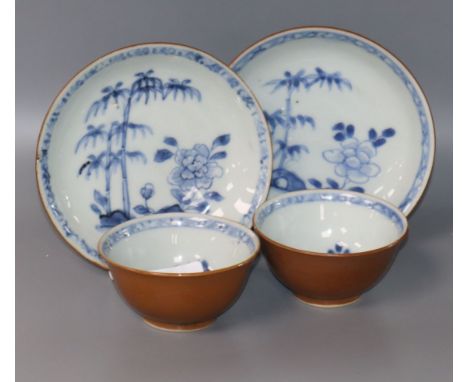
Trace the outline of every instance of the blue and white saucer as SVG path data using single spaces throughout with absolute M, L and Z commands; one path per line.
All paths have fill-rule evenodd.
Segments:
M 274 157 L 273 171 L 270 195 L 298 190 L 327 188 L 357 191 L 375 195 L 397 205 L 406 216 L 411 212 L 424 192 L 430 176 L 434 159 L 434 130 L 430 109 L 422 90 L 408 69 L 394 56 L 378 44 L 351 32 L 325 27 L 304 27 L 280 32 L 259 41 L 242 52 L 230 66 L 247 82 L 262 105 L 271 129 Z
M 98 240 L 105 230 L 135 217 L 162 212 L 187 212 L 204 213 L 231 219 L 250 227 L 255 209 L 266 197 L 272 169 L 271 143 L 267 125 L 261 109 L 241 79 L 221 62 L 201 51 L 181 45 L 152 43 L 123 48 L 99 58 L 73 77 L 56 98 L 45 118 L 38 140 L 36 170 L 40 194 L 48 215 L 64 239 L 83 256 L 105 268 L 96 250 Z

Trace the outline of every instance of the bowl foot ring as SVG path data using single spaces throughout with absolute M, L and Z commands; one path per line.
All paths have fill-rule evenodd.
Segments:
M 299 300 L 304 303 L 315 307 L 324 308 L 334 308 L 346 306 L 354 303 L 359 300 L 360 296 L 355 296 L 347 298 L 341 299 L 331 300 L 315 299 L 303 296 L 297 295 L 296 296 Z
M 154 321 L 147 319 L 143 319 L 144 322 L 151 327 L 160 330 L 171 332 L 189 332 L 201 330 L 207 327 L 212 324 L 216 320 L 211 320 L 200 322 L 188 324 L 173 324 L 161 322 Z

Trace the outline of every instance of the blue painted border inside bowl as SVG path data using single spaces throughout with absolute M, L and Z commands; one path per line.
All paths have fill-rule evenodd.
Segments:
M 377 57 L 387 65 L 402 81 L 409 92 L 417 109 L 421 127 L 422 135 L 422 153 L 418 169 L 415 178 L 411 187 L 404 199 L 398 206 L 400 210 L 407 214 L 413 209 L 422 192 L 421 188 L 425 185 L 426 181 L 429 177 L 432 165 L 431 156 L 431 140 L 431 134 L 433 131 L 430 126 L 431 117 L 427 115 L 425 108 L 425 103 L 421 95 L 422 91 L 414 78 L 409 78 L 403 69 L 402 71 L 402 64 L 389 56 L 385 50 L 370 43 L 363 37 L 356 35 L 351 32 L 314 28 L 313 30 L 305 28 L 303 30 L 299 30 L 281 32 L 277 35 L 271 37 L 246 52 L 238 58 L 232 68 L 237 73 L 242 70 L 245 66 L 258 55 L 272 48 L 287 42 L 295 40 L 313 38 L 332 39 L 350 43 Z
M 231 224 L 227 222 L 222 222 L 216 219 L 210 219 L 209 216 L 201 218 L 177 216 L 179 217 L 159 215 L 153 215 L 153 217 L 133 220 L 121 228 L 109 234 L 109 236 L 103 240 L 102 249 L 107 256 L 110 249 L 123 239 L 127 238 L 132 235 L 149 230 L 169 228 L 185 228 L 204 229 L 219 232 L 240 241 L 246 245 L 252 253 L 257 246 L 253 238 L 247 232 L 247 228 L 243 229 Z
M 288 206 L 307 203 L 322 202 L 348 203 L 359 206 L 372 209 L 381 214 L 393 222 L 397 226 L 401 233 L 403 233 L 407 225 L 401 215 L 396 208 L 392 208 L 389 204 L 374 200 L 365 196 L 356 193 L 342 192 L 312 191 L 301 191 L 277 197 L 267 204 L 264 208 L 260 208 L 255 221 L 256 226 L 260 227 L 264 223 L 265 219 L 276 211 Z
M 54 193 L 51 186 L 48 164 L 48 153 L 54 128 L 60 116 L 62 109 L 66 106 L 69 99 L 90 79 L 99 72 L 115 63 L 136 57 L 154 55 L 177 56 L 197 63 L 226 80 L 230 87 L 235 90 L 242 102 L 250 112 L 256 126 L 260 147 L 260 171 L 257 186 L 248 211 L 244 216 L 241 223 L 250 226 L 256 208 L 265 197 L 268 191 L 271 169 L 269 165 L 271 161 L 271 148 L 268 128 L 263 117 L 263 113 L 257 105 L 247 87 L 242 83 L 222 64 L 215 60 L 205 53 L 195 49 L 179 45 L 163 44 L 145 44 L 137 46 L 124 48 L 108 54 L 86 68 L 59 93 L 60 97 L 55 100 L 53 108 L 49 111 L 40 134 L 40 142 L 38 146 L 38 152 L 40 168 L 40 175 L 38 179 L 44 192 L 45 203 L 64 236 L 68 241 L 72 241 L 84 252 L 86 256 L 103 265 L 96 249 L 92 247 L 73 230 L 56 204 Z

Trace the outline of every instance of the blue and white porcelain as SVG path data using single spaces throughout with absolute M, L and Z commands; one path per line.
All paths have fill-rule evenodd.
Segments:
M 262 204 L 257 210 L 254 217 L 254 228 L 261 241 L 262 252 L 275 276 L 303 302 L 314 306 L 331 308 L 348 305 L 358 300 L 361 295 L 376 285 L 389 269 L 396 254 L 408 235 L 408 225 L 406 217 L 395 205 L 371 195 L 345 190 L 323 189 L 321 190 L 303 190 L 279 195 Z
M 262 111 L 249 90 L 235 73 L 210 55 L 186 46 L 162 43 L 150 43 L 119 49 L 96 60 L 71 79 L 55 100 L 45 118 L 38 141 L 36 169 L 40 194 L 48 214 L 60 233 L 70 245 L 86 258 L 105 267 L 96 250 L 98 239 L 108 229 L 134 218 L 161 212 L 183 212 L 202 213 L 231 219 L 250 227 L 254 210 L 266 197 L 271 174 L 272 158 L 270 138 Z
M 434 129 L 429 105 L 420 87 L 408 69 L 394 56 L 378 44 L 351 32 L 327 27 L 304 27 L 280 32 L 259 41 L 242 52 L 230 65 L 247 83 L 260 101 L 271 129 L 274 159 L 270 196 L 298 190 L 327 188 L 363 192 L 377 196 L 398 206 L 406 216 L 412 211 L 426 188 L 434 159 Z
M 241 264 L 250 259 L 258 252 L 260 244 L 257 236 L 249 229 L 243 225 L 227 220 L 198 214 L 186 213 L 167 213 L 135 219 L 119 225 L 108 231 L 103 235 L 98 245 L 100 251 L 109 261 L 131 269 L 156 273 L 194 273 L 216 271 Z M 204 269 L 197 271 L 193 264 L 199 261 Z
M 165 213 L 145 216 L 128 221 L 110 229 L 102 237 L 98 244 L 99 253 L 109 266 L 109 272 L 120 295 L 151 327 L 168 331 L 190 331 L 202 329 L 208 326 L 234 303 L 242 292 L 259 251 L 260 241 L 253 231 L 244 225 L 230 220 L 212 216 L 189 213 Z
M 395 206 L 379 198 L 369 195 L 350 191 L 336 190 L 304 190 L 280 195 L 267 201 L 258 208 L 254 218 L 254 225 L 256 230 L 269 239 L 284 246 L 298 250 L 330 255 L 353 254 L 376 250 L 388 246 L 402 238 L 408 229 L 408 224 L 405 215 Z

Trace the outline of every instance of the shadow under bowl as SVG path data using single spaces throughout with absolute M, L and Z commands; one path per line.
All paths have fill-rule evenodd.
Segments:
M 224 219 L 203 215 L 180 213 L 154 215 L 135 219 L 113 228 L 102 237 L 99 243 L 99 253 L 109 266 L 110 272 L 118 290 L 126 302 L 141 315 L 146 323 L 155 328 L 171 331 L 190 331 L 202 329 L 210 324 L 233 304 L 241 293 L 259 249 L 259 241 L 256 235 L 246 227 Z M 203 263 L 204 271 L 180 271 L 180 265 Z
M 270 200 L 259 207 L 254 218 L 254 229 L 260 238 L 262 250 L 274 275 L 302 301 L 313 306 L 326 307 L 339 307 L 355 302 L 362 294 L 374 286 L 389 269 L 400 246 L 407 236 L 408 226 L 406 218 L 397 207 L 375 197 L 353 192 L 337 190 L 308 190 L 285 194 Z

